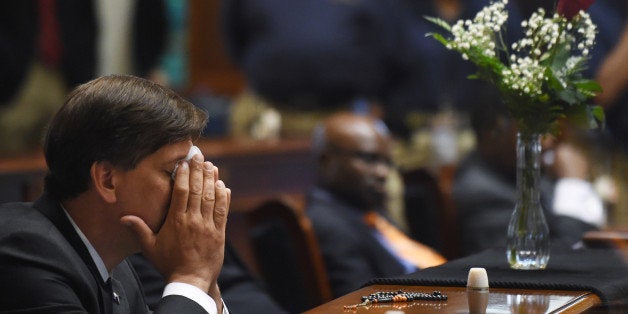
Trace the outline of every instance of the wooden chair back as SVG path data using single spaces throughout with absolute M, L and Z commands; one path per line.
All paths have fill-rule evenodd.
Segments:
M 428 245 L 437 250 L 448 259 L 453 259 L 459 257 L 459 251 L 457 223 L 457 214 L 451 198 L 451 182 L 454 169 L 441 169 L 439 174 L 434 174 L 425 168 L 418 168 L 402 173 L 404 188 L 405 218 L 408 225 L 410 236 L 416 240 Z
M 279 197 L 268 200 L 247 213 L 248 232 L 260 275 L 265 280 L 272 295 L 284 308 L 291 312 L 302 312 L 331 300 L 332 296 L 328 278 L 315 234 L 310 222 L 304 212 L 304 201 Z

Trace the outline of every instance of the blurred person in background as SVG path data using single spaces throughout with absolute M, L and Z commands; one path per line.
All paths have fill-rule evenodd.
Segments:
M 394 166 L 391 159 L 391 138 L 388 130 L 382 121 L 373 117 L 346 112 L 340 112 L 331 116 L 315 129 L 312 140 L 313 150 L 317 165 L 317 177 L 316 184 L 308 194 L 306 205 L 306 214 L 310 219 L 316 234 L 329 277 L 333 295 L 337 297 L 353 291 L 372 278 L 394 276 L 441 264 L 447 260 L 431 248 L 408 238 L 389 219 L 385 210 L 387 195 L 386 182 Z
M 363 0 L 357 1 L 335 0 L 310 0 L 287 2 L 268 0 L 223 0 L 223 28 L 226 48 L 235 65 L 244 73 L 248 86 L 241 98 L 236 99 L 232 119 L 235 134 L 247 134 L 251 124 L 269 108 L 278 111 L 282 117 L 282 135 L 308 135 L 317 123 L 338 109 L 354 109 L 369 113 L 368 104 L 376 103 L 406 68 L 405 60 L 401 56 L 407 50 L 407 15 L 403 6 L 397 1 Z
M 21 0 L 17 1 L 4 1 L 0 3 L 0 139 L 0 155 L 9 155 L 35 149 L 40 145 L 45 124 L 59 107 L 68 91 L 77 85 L 98 76 L 115 73 L 120 74 L 133 74 L 147 78 L 156 66 L 165 44 L 166 34 L 166 19 L 163 1 L 145 0 Z
M 457 212 L 461 255 L 468 255 L 493 247 L 506 247 L 506 231 L 516 200 L 516 124 L 510 117 L 505 106 L 499 103 L 476 106 L 472 113 L 471 122 L 477 137 L 477 146 L 457 167 L 452 189 L 453 202 Z M 579 245 L 584 232 L 606 226 L 606 214 L 602 200 L 595 190 L 591 182 L 591 161 L 581 147 L 568 140 L 546 141 L 544 151 L 546 166 L 541 183 L 541 200 L 550 230 L 550 235 L 554 241 L 570 247 Z
M 423 17 L 427 16 L 439 18 L 453 25 L 458 19 L 472 19 L 479 10 L 489 2 L 488 0 L 437 0 L 421 1 L 405 0 L 400 2 L 407 8 L 409 17 L 404 26 L 407 34 L 403 46 L 398 48 L 399 52 L 395 57 L 406 66 L 398 70 L 399 76 L 386 92 L 383 102 L 386 123 L 396 135 L 402 138 L 409 138 L 420 126 L 419 117 L 423 115 L 433 115 L 444 112 L 451 111 L 465 114 L 474 103 L 493 95 L 485 95 L 481 92 L 486 89 L 485 83 L 477 80 L 470 80 L 466 77 L 475 72 L 473 64 L 464 60 L 455 52 L 443 49 L 438 42 L 425 34 L 439 31 L 439 27 Z M 509 16 L 508 27 L 518 26 L 517 22 L 519 14 L 514 5 L 509 4 Z
M 615 47 L 609 52 L 600 65 L 596 74 L 596 79 L 602 88 L 602 92 L 596 97 L 596 102 L 605 108 L 610 131 L 625 151 L 628 151 L 628 98 L 626 92 L 628 88 L 628 24 L 625 24 L 620 38 Z
M 596 74 L 596 79 L 603 89 L 595 101 L 605 109 L 608 129 L 613 142 L 610 146 L 614 156 L 613 164 L 610 171 L 612 178 L 611 182 L 616 184 L 616 188 L 611 188 L 609 198 L 614 205 L 614 210 L 609 224 L 620 227 L 628 225 L 628 195 L 619 191 L 628 191 L 628 64 L 628 21 L 624 26 L 621 37 L 614 48 L 607 55 L 602 62 Z

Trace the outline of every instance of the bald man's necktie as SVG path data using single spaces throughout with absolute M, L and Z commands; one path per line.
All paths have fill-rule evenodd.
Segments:
M 429 247 L 411 239 L 393 225 L 385 218 L 375 211 L 369 211 L 364 217 L 366 224 L 375 229 L 386 239 L 390 246 L 397 254 L 401 258 L 421 269 L 428 267 L 436 266 L 445 263 L 446 259 L 441 255 Z

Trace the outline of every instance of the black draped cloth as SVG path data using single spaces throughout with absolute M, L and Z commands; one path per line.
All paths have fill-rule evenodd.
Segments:
M 560 248 L 552 248 L 550 259 L 547 268 L 543 270 L 514 270 L 509 268 L 504 249 L 490 249 L 474 255 L 451 261 L 440 266 L 428 268 L 414 273 L 392 278 L 376 278 L 367 282 L 365 286 L 378 284 L 401 285 L 450 286 L 466 286 L 468 272 L 471 267 L 484 267 L 487 271 L 490 287 L 497 288 L 534 289 L 583 291 L 591 291 L 600 297 L 603 306 L 628 305 L 628 263 L 615 251 L 607 249 L 581 249 L 575 250 Z

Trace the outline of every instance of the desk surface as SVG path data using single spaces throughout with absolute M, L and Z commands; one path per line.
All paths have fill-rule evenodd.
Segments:
M 412 313 L 484 313 L 480 311 L 470 311 L 470 308 L 475 309 L 482 308 L 482 304 L 487 304 L 485 313 L 579 313 L 595 307 L 601 303 L 599 298 L 593 293 L 585 291 L 534 290 L 494 288 L 489 290 L 488 298 L 479 292 L 468 292 L 465 287 L 406 286 L 396 285 L 374 285 L 368 286 L 305 312 L 305 314 L 362 313 L 385 313 L 392 310 L 402 311 L 407 314 Z M 398 291 L 396 290 L 430 293 L 437 290 L 449 297 L 446 301 L 417 301 L 398 303 L 383 303 L 349 309 L 344 307 L 360 303 L 361 297 L 379 291 Z

